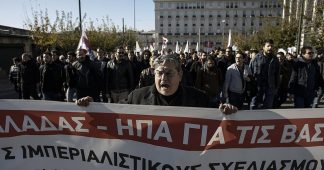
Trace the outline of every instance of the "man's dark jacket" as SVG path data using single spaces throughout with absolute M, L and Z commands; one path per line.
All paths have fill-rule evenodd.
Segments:
M 155 86 L 156 85 L 151 85 L 153 86 L 149 86 L 138 89 L 136 89 L 129 94 L 128 99 L 128 104 L 149 105 L 157 105 L 172 106 L 176 106 L 197 107 L 208 107 L 208 98 L 206 94 L 196 88 L 184 86 L 180 85 L 178 90 L 170 103 L 164 102 L 166 101 L 161 101 L 161 97 L 159 97 L 160 95 Z

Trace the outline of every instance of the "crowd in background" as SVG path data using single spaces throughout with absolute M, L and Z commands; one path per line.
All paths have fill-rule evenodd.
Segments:
M 181 83 L 186 86 L 192 86 L 204 92 L 209 96 L 210 107 L 217 107 L 221 103 L 227 102 L 241 109 L 260 109 L 279 108 L 288 100 L 293 101 L 296 108 L 317 107 L 323 95 L 324 61 L 324 51 L 320 48 L 315 55 L 313 47 L 303 47 L 300 54 L 273 51 L 273 40 L 266 40 L 262 45 L 262 50 L 233 51 L 231 47 L 224 49 L 216 48 L 208 52 L 204 51 L 193 51 L 189 53 L 174 53 L 171 49 L 153 52 L 146 50 L 141 53 L 119 47 L 113 52 L 106 52 L 99 48 L 96 50 L 95 57 L 90 57 L 85 49 L 79 49 L 75 52 L 70 52 L 60 55 L 58 51 L 46 51 L 41 56 L 33 57 L 26 53 L 19 57 L 13 57 L 13 64 L 10 69 L 9 78 L 21 99 L 38 99 L 70 102 L 86 96 L 91 96 L 95 102 L 125 103 L 128 95 L 133 89 L 154 85 L 154 79 L 155 73 L 153 65 L 153 61 L 162 55 L 176 55 L 182 64 L 183 75 Z

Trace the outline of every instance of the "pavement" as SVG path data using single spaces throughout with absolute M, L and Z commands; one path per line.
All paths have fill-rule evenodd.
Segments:
M 18 99 L 18 94 L 15 92 L 14 87 L 11 83 L 7 78 L 1 78 L 0 81 L 0 99 Z

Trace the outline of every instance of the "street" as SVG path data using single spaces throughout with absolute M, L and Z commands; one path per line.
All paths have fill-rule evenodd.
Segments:
M 14 87 L 10 82 L 8 79 L 3 78 L 1 79 L 0 80 L 0 99 L 18 99 L 18 94 L 15 92 Z

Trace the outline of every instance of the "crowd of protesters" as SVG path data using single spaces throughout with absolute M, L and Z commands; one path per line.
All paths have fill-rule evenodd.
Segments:
M 21 99 L 37 99 L 72 102 L 85 96 L 91 96 L 95 102 L 126 103 L 129 94 L 135 89 L 153 85 L 155 72 L 153 65 L 154 60 L 165 54 L 178 56 L 183 72 L 181 83 L 185 86 L 189 86 L 199 89 L 209 97 L 209 107 L 217 107 L 221 103 L 229 103 L 240 109 L 264 109 L 279 108 L 288 100 L 294 101 L 294 107 L 299 108 L 317 107 L 323 95 L 324 61 L 324 50 L 318 50 L 315 56 L 313 48 L 306 46 L 302 48 L 300 55 L 273 51 L 273 40 L 266 40 L 262 45 L 262 50 L 238 51 L 233 51 L 231 47 L 224 49 L 215 49 L 208 52 L 203 51 L 177 54 L 171 50 L 153 51 L 144 50 L 142 54 L 119 47 L 112 53 L 106 52 L 99 48 L 96 51 L 95 57 L 90 57 L 85 49 L 79 49 L 75 52 L 60 55 L 57 51 L 47 51 L 35 59 L 25 52 L 21 57 L 13 57 L 13 64 L 10 69 L 9 77 Z

